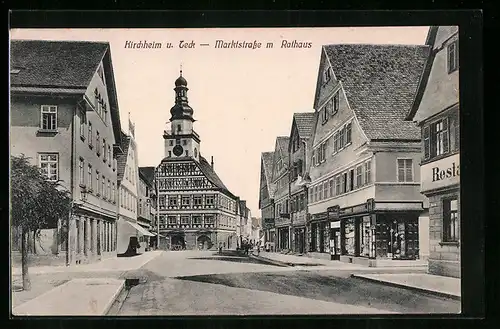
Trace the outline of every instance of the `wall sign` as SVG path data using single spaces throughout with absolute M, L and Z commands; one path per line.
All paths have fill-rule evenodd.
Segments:
M 432 162 L 426 164 L 421 167 L 421 192 L 423 192 L 454 185 L 460 183 L 460 159 L 458 153 L 448 157 Z
M 330 228 L 340 228 L 340 221 L 335 221 L 337 222 L 330 222 Z

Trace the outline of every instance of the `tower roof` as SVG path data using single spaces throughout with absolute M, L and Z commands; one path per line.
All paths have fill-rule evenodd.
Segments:
M 194 113 L 193 109 L 189 106 L 188 102 L 187 93 L 188 90 L 187 85 L 187 81 L 182 75 L 182 69 L 180 75 L 175 81 L 175 87 L 174 89 L 176 93 L 175 104 L 171 109 L 170 112 L 172 116 L 169 121 L 183 119 L 194 121 L 193 114 Z

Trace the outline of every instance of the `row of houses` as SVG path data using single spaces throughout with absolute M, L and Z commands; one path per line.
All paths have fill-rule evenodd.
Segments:
M 234 195 L 227 189 L 213 169 L 213 158 L 210 165 L 200 152 L 200 137 L 193 129 L 193 110 L 187 103 L 187 81 L 181 76 L 175 82 L 175 104 L 171 111 L 171 129 L 165 130 L 163 137 L 165 141 L 165 157 L 157 166 L 139 167 L 137 142 L 135 138 L 135 128 L 129 117 L 127 130 L 122 128 L 109 42 L 90 42 L 11 40 L 10 86 L 11 128 L 11 156 L 25 155 L 51 180 L 60 181 L 62 188 L 70 192 L 73 204 L 70 218 L 60 220 L 56 228 L 42 229 L 40 239 L 32 239 L 32 253 L 67 255 L 68 265 L 93 262 L 104 258 L 143 252 L 152 247 L 209 248 L 220 243 L 227 248 L 235 248 L 252 235 L 252 217 L 245 201 Z M 14 228 L 12 249 L 19 249 L 18 233 Z
M 322 47 L 314 103 L 314 111 L 294 114 L 289 136 L 277 136 L 274 151 L 261 153 L 260 206 L 267 247 L 278 251 L 291 251 L 311 256 L 376 266 L 378 262 L 421 259 L 428 260 L 429 273 L 460 277 L 459 137 L 458 54 L 458 29 L 454 27 L 430 27 L 425 45 L 326 45 Z

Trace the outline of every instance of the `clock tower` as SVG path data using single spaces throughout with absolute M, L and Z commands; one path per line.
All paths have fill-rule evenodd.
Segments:
M 193 109 L 188 105 L 187 91 L 188 91 L 186 79 L 182 75 L 182 69 L 180 75 L 175 82 L 175 104 L 170 110 L 171 115 L 170 122 L 170 129 L 165 130 L 163 135 L 165 142 L 165 158 L 190 158 L 199 161 L 200 155 L 200 139 L 198 134 L 194 131 L 193 126 L 195 120 L 193 117 Z

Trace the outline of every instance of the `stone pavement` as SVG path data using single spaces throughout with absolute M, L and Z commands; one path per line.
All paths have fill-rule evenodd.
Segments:
M 170 279 L 166 279 L 162 281 L 153 281 L 146 284 L 133 287 L 126 302 L 120 311 L 120 315 L 128 316 L 161 315 L 266 315 L 271 314 L 276 315 L 327 314 L 388 314 L 393 312 L 369 307 L 317 300 L 302 297 L 280 294 L 271 292 L 232 287 L 216 284 Z
M 150 261 L 166 251 L 156 250 L 143 253 L 143 254 L 131 257 L 114 257 L 105 259 L 95 263 L 81 265 L 63 266 L 43 266 L 29 267 L 29 275 L 54 273 L 69 272 L 99 272 L 103 271 L 106 272 L 127 271 L 139 269 Z M 20 276 L 22 273 L 21 268 L 17 267 L 12 267 L 12 276 Z
M 353 274 L 352 276 L 354 277 L 394 286 L 404 287 L 410 289 L 427 292 L 451 298 L 458 299 L 461 297 L 461 280 L 457 278 L 446 277 L 424 273 L 393 273 L 389 274 L 385 273 L 386 274 Z
M 19 306 L 13 308 L 12 314 L 16 316 L 38 315 L 49 316 L 98 316 L 105 315 L 117 297 L 124 288 L 125 280 L 105 278 L 95 278 L 91 279 L 73 279 Z

